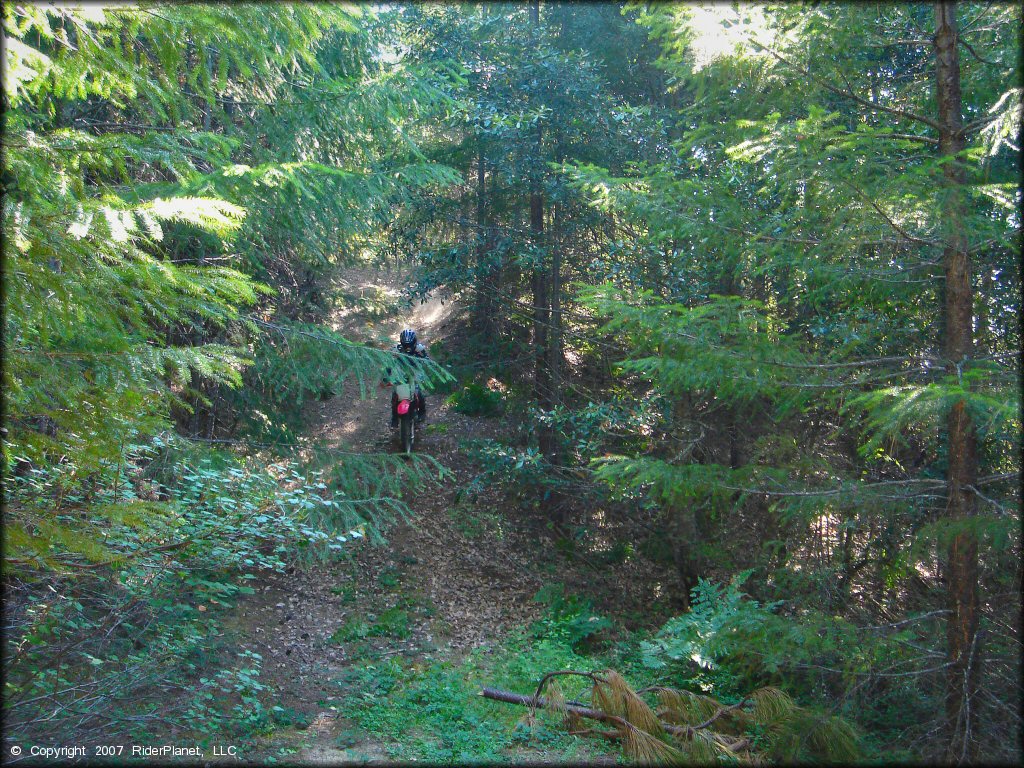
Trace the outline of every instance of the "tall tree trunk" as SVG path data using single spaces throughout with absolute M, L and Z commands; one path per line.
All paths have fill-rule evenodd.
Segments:
M 550 307 L 550 285 L 544 239 L 544 201 L 541 186 L 543 171 L 543 138 L 541 121 L 537 120 L 535 155 L 532 171 L 530 203 L 530 228 L 534 246 L 542 256 L 534 265 L 532 274 L 533 304 L 533 321 L 535 352 L 534 395 L 538 407 L 543 410 L 550 410 L 553 403 L 553 390 L 548 347 L 549 343 Z M 554 452 L 554 434 L 551 427 L 541 424 L 538 431 L 539 449 L 542 455 L 550 459 Z M 530 16 L 535 39 L 539 41 L 540 26 L 539 13 L 539 0 L 532 0 L 530 7 Z
M 551 397 L 552 403 L 557 405 L 560 401 L 561 372 L 564 355 L 562 331 L 561 286 L 562 248 L 561 229 L 562 205 L 554 204 L 552 216 L 553 240 L 549 268 L 549 307 L 550 327 L 548 343 L 548 364 L 552 392 Z
M 973 298 L 970 277 L 970 263 L 965 233 L 962 189 L 967 177 L 964 168 L 957 156 L 964 148 L 961 85 L 955 0 L 935 3 L 936 30 L 934 38 L 936 62 L 936 93 L 940 126 L 939 155 L 952 159 L 944 165 L 945 198 L 942 216 L 944 239 L 945 354 L 949 373 L 959 375 L 973 354 Z M 948 547 L 948 607 L 951 611 L 947 631 L 948 675 L 946 697 L 947 759 L 956 763 L 973 760 L 978 754 L 978 708 L 976 699 L 981 661 L 978 643 L 979 608 L 977 539 L 973 532 L 964 531 L 955 535 Z M 947 418 L 948 460 L 948 494 L 947 517 L 956 524 L 976 515 L 977 444 L 973 421 L 962 400 L 952 407 Z
M 530 222 L 534 245 L 541 252 L 540 262 L 534 265 L 531 279 L 533 292 L 533 319 L 535 354 L 534 390 L 535 400 L 539 408 L 546 411 L 551 408 L 553 397 L 550 362 L 548 356 L 550 314 L 549 299 L 549 281 L 546 266 L 547 259 L 543 249 L 544 224 L 543 220 L 544 206 L 538 180 L 535 184 L 538 189 L 531 194 L 531 213 Z M 550 427 L 541 424 L 539 430 L 539 449 L 546 458 L 552 453 L 553 435 Z M 540 142 L 540 129 L 538 128 L 538 145 Z
M 475 328 L 485 339 L 494 336 L 492 310 L 493 304 L 492 287 L 490 278 L 491 268 L 488 264 L 488 251 L 489 241 L 486 214 L 486 168 L 484 151 L 481 137 L 478 152 L 477 160 L 476 221 L 476 255 L 477 265 L 475 315 Z
M 549 307 L 550 327 L 548 345 L 548 361 L 552 391 L 551 398 L 552 404 L 556 405 L 560 403 L 561 374 L 564 360 L 562 307 L 562 289 L 561 276 L 564 242 L 562 229 L 564 210 L 564 203 L 555 203 L 552 207 L 552 227 L 551 250 L 549 268 Z M 555 159 L 558 164 L 563 161 L 563 150 L 558 146 Z M 559 457 L 552 456 L 557 464 Z

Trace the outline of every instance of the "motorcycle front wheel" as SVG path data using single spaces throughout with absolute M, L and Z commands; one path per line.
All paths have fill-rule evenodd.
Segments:
M 411 454 L 414 440 L 414 435 L 415 429 L 413 416 L 411 412 L 401 417 L 400 436 L 400 440 L 403 452 L 407 454 Z

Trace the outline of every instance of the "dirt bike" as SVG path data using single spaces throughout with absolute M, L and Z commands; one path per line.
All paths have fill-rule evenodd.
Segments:
M 417 402 L 416 398 L 422 396 L 416 390 L 415 385 L 408 383 L 394 384 L 394 394 L 398 401 L 396 410 L 399 418 L 400 434 L 400 444 L 404 453 L 411 454 L 413 445 L 415 441 Z

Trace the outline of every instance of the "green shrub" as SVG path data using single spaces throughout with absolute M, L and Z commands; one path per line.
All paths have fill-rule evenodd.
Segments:
M 598 634 L 612 627 L 612 623 L 608 618 L 595 613 L 589 600 L 571 594 L 567 595 L 563 585 L 555 583 L 542 587 L 534 597 L 533 601 L 547 605 L 545 615 L 534 623 L 531 629 L 536 637 L 545 637 L 563 641 L 571 648 L 578 651 L 593 646 Z
M 504 397 L 500 392 L 492 390 L 476 382 L 472 382 L 461 390 L 450 395 L 446 401 L 455 411 L 470 416 L 477 416 L 490 417 L 499 415 L 503 411 Z
M 419 594 L 401 596 L 397 606 L 407 609 L 427 618 L 433 617 L 437 612 L 436 607 L 429 597 Z
M 289 707 L 275 706 L 271 708 L 270 718 L 274 725 L 283 728 L 295 728 L 299 730 L 306 730 L 311 723 L 309 715 Z
M 605 564 L 610 565 L 621 564 L 626 562 L 634 556 L 636 551 L 634 545 L 628 542 L 616 541 L 610 549 L 599 556 L 599 560 Z
M 666 679 L 691 689 L 713 690 L 718 697 L 736 697 L 763 685 L 777 686 L 803 705 L 823 710 L 844 702 L 835 711 L 881 740 L 899 738 L 898 733 L 924 721 L 939 703 L 926 682 L 923 686 L 920 675 L 908 675 L 893 686 L 882 676 L 872 678 L 876 671 L 927 665 L 929 657 L 910 652 L 925 646 L 941 647 L 941 623 L 930 626 L 924 622 L 889 633 L 868 630 L 838 616 L 808 608 L 798 610 L 779 601 L 761 605 L 740 589 L 750 570 L 734 576 L 728 584 L 716 584 L 701 579 L 692 591 L 691 611 L 668 621 L 652 639 L 640 643 L 640 662 Z M 787 760 L 806 759 L 779 742 L 771 747 L 781 749 L 772 759 Z M 815 745 L 793 742 L 793 749 L 811 748 Z
M 343 586 L 335 587 L 331 588 L 331 593 L 340 596 L 342 604 L 350 604 L 354 602 L 356 598 L 356 589 L 355 584 L 349 583 Z

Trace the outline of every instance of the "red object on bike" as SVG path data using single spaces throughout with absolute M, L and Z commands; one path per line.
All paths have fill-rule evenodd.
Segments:
M 409 412 L 410 406 L 410 400 L 401 400 L 397 406 L 397 411 L 399 415 L 404 415 Z

